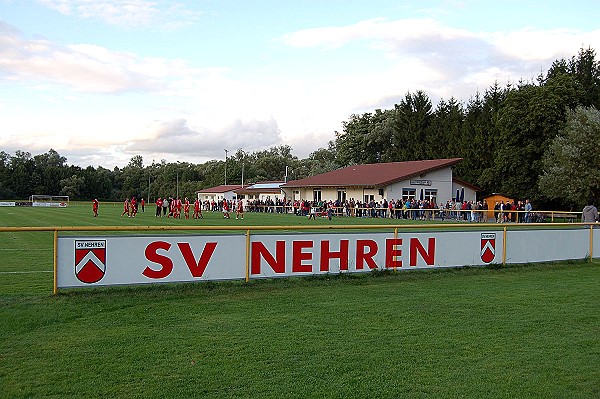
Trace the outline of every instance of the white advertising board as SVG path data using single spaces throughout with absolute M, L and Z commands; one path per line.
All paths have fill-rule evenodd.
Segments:
M 59 237 L 57 257 L 57 287 L 76 287 L 131 284 L 217 280 L 243 278 L 245 274 L 245 236 L 155 236 Z
M 279 234 L 275 235 L 259 234 L 250 236 L 247 260 L 246 235 L 98 236 L 76 237 L 59 237 L 57 253 L 57 288 L 218 280 L 237 279 L 258 278 L 301 276 L 331 273 L 358 273 L 378 269 L 405 270 L 503 263 L 503 230 L 491 230 L 399 233 L 397 237 L 390 233 Z M 506 263 L 523 263 L 586 258 L 590 253 L 590 228 L 550 230 L 515 230 L 506 232 Z M 600 230 L 594 228 L 592 243 L 597 250 L 593 252 L 593 257 L 600 257 Z
M 593 238 L 592 242 L 593 246 L 592 257 L 595 258 L 599 258 L 600 256 L 600 230 L 598 229 L 593 229 Z
M 17 203 L 13 202 L 0 201 L 0 207 L 13 207 L 17 205 L 15 204 Z
M 308 234 L 284 236 L 280 235 L 262 235 L 252 237 L 250 263 L 250 277 L 269 277 L 369 271 L 375 268 L 390 268 L 402 270 L 442 267 L 452 267 L 470 265 L 483 265 L 502 262 L 497 249 L 502 247 L 502 231 L 488 231 L 484 233 L 471 231 L 469 232 L 444 232 L 402 233 L 395 239 L 392 233 L 320 234 Z
M 590 253 L 590 232 L 589 228 L 582 228 L 578 229 L 538 230 L 533 231 L 529 230 L 521 230 L 509 231 L 507 235 L 507 246 L 506 263 L 527 263 L 573 259 L 582 259 L 588 257 Z M 596 248 L 600 251 L 600 246 Z
M 34 207 L 58 207 L 63 208 L 68 206 L 68 203 L 64 202 L 33 202 L 32 205 Z
M 381 269 L 390 268 L 401 270 L 472 265 L 483 265 L 501 262 L 502 231 L 484 231 L 401 233 L 396 239 L 392 233 L 375 233 L 260 235 L 251 236 L 248 264 L 250 278 L 297 276 L 343 272 L 365 272 L 377 268 Z M 59 237 L 57 255 L 57 288 L 150 283 L 242 279 L 246 278 L 246 237 L 242 235 L 185 235 L 181 236 L 123 236 Z

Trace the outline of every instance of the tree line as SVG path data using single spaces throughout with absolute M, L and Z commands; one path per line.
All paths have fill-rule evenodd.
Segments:
M 96 168 L 89 166 L 85 168 L 68 164 L 66 159 L 53 149 L 43 154 L 33 156 L 28 152 L 17 150 L 13 156 L 0 150 L 0 199 L 26 199 L 33 194 L 66 195 L 75 200 L 89 200 L 96 198 L 102 201 L 121 201 L 125 198 L 138 197 L 153 200 L 158 197 L 175 196 L 194 198 L 198 190 L 224 184 L 226 175 L 228 184 L 248 184 L 260 181 L 279 181 L 284 179 L 286 171 L 291 179 L 297 179 L 332 170 L 336 167 L 331 160 L 318 156 L 321 152 L 317 151 L 304 160 L 292 155 L 292 147 L 285 145 L 247 154 L 241 149 L 225 160 L 212 160 L 202 164 L 196 164 L 184 162 L 168 163 L 164 160 L 145 166 L 141 155 L 134 156 L 125 167 L 111 170 L 101 167 Z
M 167 196 L 194 197 L 197 190 L 223 184 L 225 175 L 229 185 L 274 180 L 297 179 L 355 164 L 461 157 L 465 160 L 455 167 L 454 174 L 481 188 L 480 196 L 497 192 L 516 199 L 529 199 L 539 207 L 578 208 L 590 197 L 600 198 L 600 175 L 596 168 L 600 163 L 596 156 L 600 135 L 598 112 L 600 108 L 600 62 L 596 60 L 595 50 L 582 48 L 576 56 L 554 61 L 548 71 L 534 78 L 500 86 L 497 82 L 482 93 L 476 93 L 464 104 L 454 98 L 440 100 L 435 107 L 424 91 L 408 92 L 394 108 L 351 115 L 326 148 L 319 148 L 304 160 L 292 155 L 292 147 L 285 145 L 251 153 L 240 150 L 225 160 L 213 160 L 202 164 L 161 162 L 144 165 L 142 156 L 135 155 L 125 167 L 110 169 L 68 165 L 67 160 L 51 148 L 47 153 L 33 156 L 22 150 L 12 155 L 0 151 L 0 199 L 23 199 L 32 194 L 68 195 L 73 199 L 121 200 L 134 195 L 152 199 Z

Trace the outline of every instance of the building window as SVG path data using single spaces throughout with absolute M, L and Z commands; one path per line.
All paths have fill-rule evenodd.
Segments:
M 313 192 L 313 201 L 317 202 L 320 201 L 321 201 L 321 189 L 314 189 Z
M 338 189 L 337 194 L 337 198 L 340 203 L 344 203 L 346 200 L 346 191 L 342 189 Z
M 437 189 L 425 189 L 424 192 L 424 199 L 430 202 L 437 203 Z
M 365 203 L 371 203 L 369 202 L 374 201 L 374 195 L 370 194 L 366 194 L 365 193 L 364 198 Z
M 416 189 L 412 188 L 403 188 L 402 191 L 402 197 L 403 201 L 411 200 L 416 199 Z

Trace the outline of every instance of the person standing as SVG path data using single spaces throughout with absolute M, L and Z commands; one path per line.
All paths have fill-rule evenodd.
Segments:
M 226 199 L 224 199 L 222 205 L 222 207 L 223 217 L 228 219 L 230 218 L 229 209 L 228 203 Z
M 482 221 L 486 223 L 487 223 L 488 219 L 488 207 L 489 209 L 488 203 L 484 200 L 482 204 L 482 208 L 483 212 L 482 213 Z
M 170 207 L 169 200 L 166 196 L 163 200 L 162 206 L 163 208 L 163 216 L 167 216 L 168 211 Z
M 137 200 L 135 196 L 133 196 L 130 203 L 131 207 L 131 217 L 135 217 L 137 213 L 138 207 Z
M 125 215 L 126 213 L 129 218 L 130 216 L 130 209 L 129 202 L 128 198 L 125 198 L 123 205 L 124 209 L 121 215 L 122 218 Z
M 98 215 L 98 211 L 99 203 L 97 199 L 94 199 L 92 202 L 93 211 L 94 215 L 94 217 L 97 217 Z
M 175 201 L 175 213 L 174 217 L 179 219 L 181 218 L 182 208 L 182 199 L 181 201 L 180 197 L 177 197 Z
M 315 220 L 316 220 L 316 218 L 317 208 L 315 206 L 311 206 L 309 211 L 308 220 L 312 219 Z
M 145 211 L 145 201 L 143 197 L 142 198 L 140 202 L 141 207 L 142 211 L 143 214 Z
M 193 219 L 203 218 L 200 201 L 197 197 L 194 203 L 194 208 Z
M 157 199 L 155 203 L 156 205 L 156 210 L 155 217 L 161 217 L 161 214 L 163 202 L 161 198 L 160 197 L 158 198 Z
M 599 216 L 597 208 L 593 205 L 593 198 L 589 198 L 587 204 L 589 204 L 585 206 L 582 211 L 582 222 L 585 223 L 594 223 L 598 221 L 598 216 Z
M 236 208 L 236 221 L 240 216 L 243 221 L 244 217 L 244 210 L 243 201 L 242 199 L 238 199 L 237 205 Z
M 187 197 L 185 197 L 184 203 L 183 208 L 184 206 L 184 213 L 186 221 L 188 218 L 189 220 L 190 208 L 190 203 Z
M 525 223 L 529 223 L 531 219 L 532 205 L 529 200 L 530 199 L 526 199 L 524 209 L 525 210 L 524 221 Z

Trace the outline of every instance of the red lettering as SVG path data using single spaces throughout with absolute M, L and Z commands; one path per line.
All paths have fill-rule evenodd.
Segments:
M 337 251 L 330 251 L 330 241 L 321 241 L 320 271 L 325 272 L 329 271 L 329 264 L 331 259 L 335 258 L 339 259 L 340 265 L 340 270 L 348 270 L 349 240 L 340 240 L 340 250 L 336 252 Z
M 275 273 L 285 273 L 285 241 L 276 241 L 275 258 L 267 249 L 262 242 L 252 242 L 251 263 L 251 274 L 261 274 L 261 259 L 262 257 Z
M 312 264 L 303 264 L 302 261 L 312 259 L 312 253 L 306 253 L 302 251 L 305 248 L 313 248 L 313 241 L 293 241 L 292 254 L 292 273 L 303 272 L 312 272 Z
M 181 253 L 193 277 L 202 277 L 208 263 L 214 252 L 218 242 L 212 242 L 206 243 L 199 260 L 196 261 L 189 243 L 185 242 L 183 243 L 177 243 Z
M 147 266 L 142 273 L 146 277 L 154 279 L 159 279 L 167 277 L 173 270 L 173 261 L 168 257 L 157 253 L 158 250 L 163 250 L 168 251 L 172 245 L 169 242 L 157 241 L 149 244 L 145 250 L 145 255 L 148 260 L 162 266 L 159 270 L 155 270 Z
M 386 239 L 386 247 L 385 264 L 386 268 L 391 268 L 402 267 L 402 259 L 397 260 L 396 257 L 401 257 L 402 253 L 402 249 L 396 249 L 396 246 L 402 246 L 402 239 Z
M 370 269 L 376 269 L 377 265 L 373 259 L 373 257 L 377 254 L 378 248 L 376 241 L 372 240 L 356 240 L 356 269 L 360 270 L 364 268 L 365 262 Z
M 432 237 L 428 239 L 428 248 L 427 252 L 422 245 L 418 238 L 410 238 L 410 266 L 417 266 L 417 253 L 421 255 L 421 257 L 429 267 L 434 264 L 435 254 L 435 238 Z
M 365 262 L 370 269 L 376 269 L 377 265 L 373 259 L 373 257 L 377 254 L 378 248 L 376 241 L 372 240 L 356 240 L 356 269 L 360 270 L 364 268 Z M 368 251 L 365 250 L 368 248 Z

